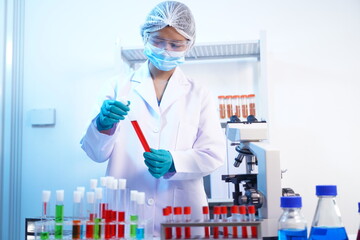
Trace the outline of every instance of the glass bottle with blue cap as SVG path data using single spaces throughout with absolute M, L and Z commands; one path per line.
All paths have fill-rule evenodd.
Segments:
M 307 224 L 305 219 L 301 212 L 302 202 L 302 198 L 299 196 L 288 196 L 286 197 L 281 197 L 281 201 L 280 205 L 283 210 L 282 216 L 281 214 L 278 224 L 278 239 L 281 240 L 293 239 L 302 240 L 307 240 Z
M 337 240 L 347 240 L 348 238 L 345 228 L 342 221 L 340 211 L 336 201 L 337 191 L 337 185 L 316 185 L 316 194 L 318 197 L 318 202 L 313 221 L 309 239 L 312 240 L 330 240 L 328 239 Z

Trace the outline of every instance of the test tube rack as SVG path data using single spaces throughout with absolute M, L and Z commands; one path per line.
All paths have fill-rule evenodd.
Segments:
M 244 221 L 238 222 L 240 221 L 234 222 L 230 221 L 224 222 L 207 221 L 207 222 L 202 221 L 186 222 L 167 222 L 161 224 L 161 239 L 163 240 L 174 239 L 178 239 L 174 236 L 171 238 L 166 238 L 166 228 L 175 228 L 179 227 L 184 228 L 188 227 L 193 228 L 201 228 L 208 227 L 213 230 L 216 227 L 220 227 L 220 232 L 219 236 L 215 236 L 212 234 L 207 238 L 203 236 L 191 236 L 191 238 L 185 238 L 188 239 L 222 239 L 226 238 L 228 240 L 242 239 L 251 240 L 262 240 L 261 225 L 262 220 L 257 220 L 255 221 Z M 222 236 L 221 229 L 223 227 L 228 227 L 230 231 L 231 227 L 239 227 L 237 228 L 246 227 L 256 227 L 257 234 L 255 238 L 251 237 L 244 238 L 240 236 L 234 237 L 231 233 L 226 237 Z

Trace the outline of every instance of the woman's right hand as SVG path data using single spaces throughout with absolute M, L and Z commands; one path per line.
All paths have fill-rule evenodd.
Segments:
M 104 101 L 99 114 L 96 121 L 97 125 L 97 129 L 100 131 L 111 129 L 113 126 L 121 120 L 125 119 L 125 117 L 130 109 L 128 106 L 130 104 L 129 100 L 127 105 L 119 101 L 113 100 L 104 100 Z

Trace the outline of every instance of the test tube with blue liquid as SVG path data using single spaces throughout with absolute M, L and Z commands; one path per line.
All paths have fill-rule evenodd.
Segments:
M 145 192 L 138 192 L 137 195 L 137 213 L 138 219 L 137 219 L 136 238 L 137 240 L 141 240 L 145 238 L 145 228 L 146 224 L 145 213 Z

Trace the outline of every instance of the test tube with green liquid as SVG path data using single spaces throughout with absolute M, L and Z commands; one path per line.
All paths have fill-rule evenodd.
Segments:
M 56 197 L 55 216 L 55 239 L 62 239 L 63 237 L 63 231 L 64 213 L 64 190 L 57 190 L 56 193 Z
M 49 231 L 48 227 L 46 223 L 47 219 L 47 215 L 49 214 L 49 210 L 50 208 L 49 204 L 51 193 L 52 192 L 48 191 L 44 190 L 43 192 L 42 190 L 42 215 L 41 219 L 42 223 L 41 227 L 40 238 L 42 240 L 48 240 L 49 238 Z
M 136 232 L 138 219 L 137 210 L 137 196 L 138 192 L 135 190 L 131 190 L 130 193 L 130 237 L 132 238 L 136 238 Z
M 102 192 L 103 188 L 95 188 L 95 201 L 96 211 L 94 221 L 94 233 L 93 238 L 96 239 L 101 239 L 102 235 L 102 224 L 101 226 L 102 218 L 102 201 L 103 196 Z

